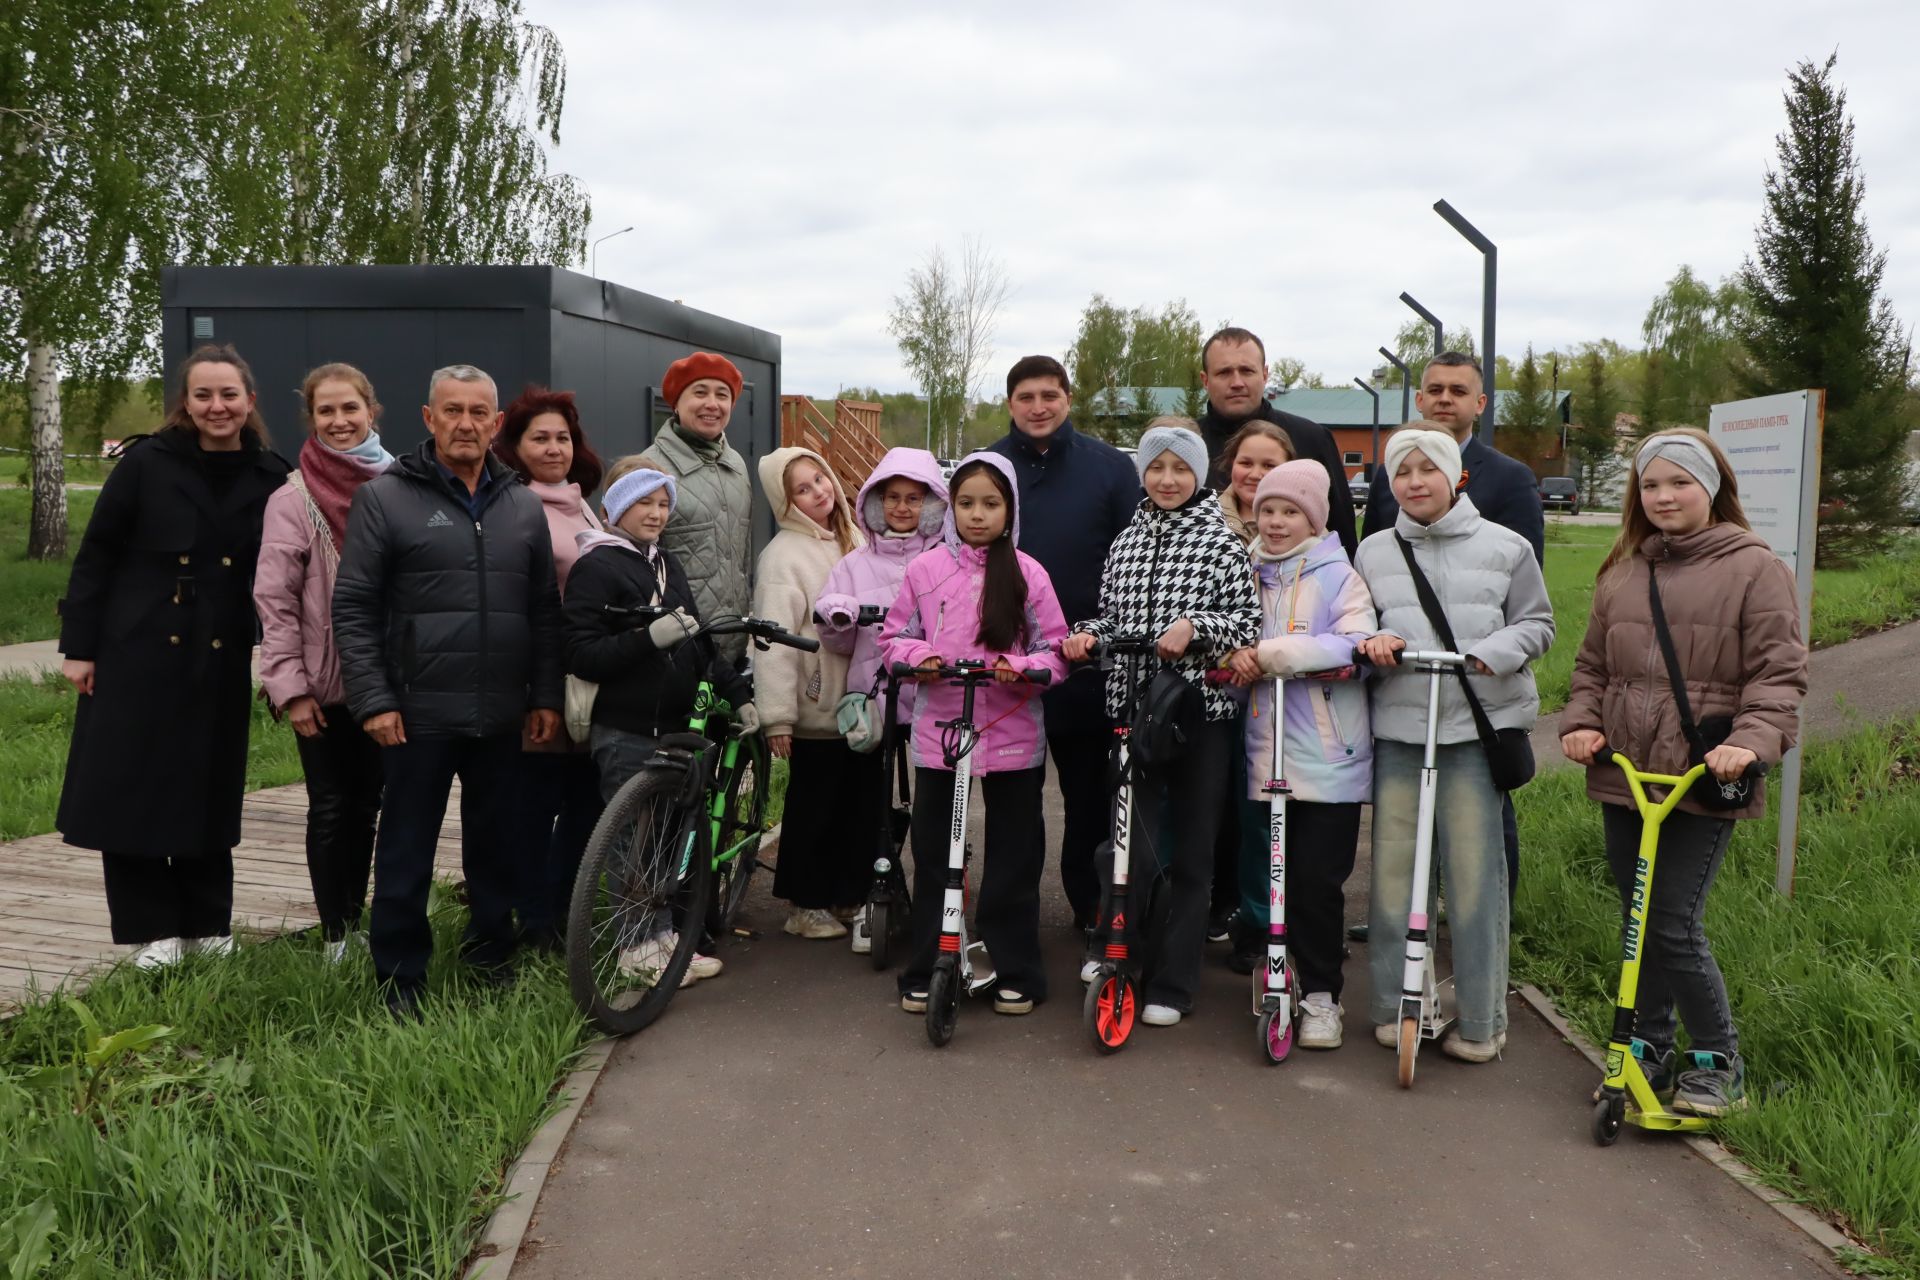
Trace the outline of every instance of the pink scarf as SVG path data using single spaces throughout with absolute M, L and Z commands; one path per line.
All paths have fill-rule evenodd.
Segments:
M 385 470 L 352 455 L 332 449 L 310 435 L 299 454 L 299 472 L 308 496 L 323 518 L 332 536 L 336 553 L 343 549 L 347 518 L 353 495 L 359 486 Z

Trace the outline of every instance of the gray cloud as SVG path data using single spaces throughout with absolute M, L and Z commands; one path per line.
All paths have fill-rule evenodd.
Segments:
M 884 326 L 889 300 L 930 247 L 977 233 L 1007 262 L 1013 290 L 1001 323 L 999 356 L 1063 350 L 1091 293 L 1146 306 L 1185 296 L 1207 324 L 1230 316 L 1337 381 L 1372 368 L 1374 349 L 1411 315 L 1396 298 L 1406 288 L 1449 320 L 1479 329 L 1479 257 L 1429 210 L 1444 195 L 1501 244 L 1500 350 L 1636 336 L 1649 298 L 1682 262 L 1713 279 L 1734 269 L 1751 246 L 1789 65 L 1839 47 L 1877 243 L 1892 252 L 1886 284 L 1903 317 L 1920 320 L 1920 177 L 1906 161 L 1920 141 L 1909 61 L 1920 17 L 1910 0 L 1834 3 L 1622 3 L 1573 9 L 1502 2 L 1443 14 L 1415 5 L 981 3 L 948 11 L 887 4 L 682 6 L 534 0 L 530 14 L 559 33 L 571 63 L 562 167 L 589 185 L 599 234 L 632 223 L 637 231 L 601 247 L 601 275 L 782 334 L 788 387 L 826 393 L 843 384 L 910 385 Z

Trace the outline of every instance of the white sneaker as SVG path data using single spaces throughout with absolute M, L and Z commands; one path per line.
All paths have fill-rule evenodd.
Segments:
M 222 957 L 231 955 L 235 949 L 235 943 L 231 935 L 223 935 L 180 940 L 183 952 L 188 953 Z
M 168 938 L 152 942 L 141 947 L 132 954 L 131 961 L 135 968 L 141 970 L 156 970 L 178 962 L 184 953 L 181 938 Z
M 863 906 L 851 924 L 851 951 L 856 954 L 871 954 L 872 942 L 869 926 L 869 913 L 867 907 Z
M 687 976 L 694 980 L 702 980 L 718 976 L 725 967 L 723 961 L 716 957 L 696 952 L 688 966 Z
M 623 951 L 617 963 L 617 970 L 622 976 L 632 979 L 638 987 L 652 987 L 670 960 L 674 950 L 674 941 L 669 934 L 648 939 L 637 946 Z
M 1496 1033 L 1492 1040 L 1482 1041 L 1465 1039 L 1456 1028 L 1449 1031 L 1442 1040 L 1441 1047 L 1442 1052 L 1458 1060 L 1471 1063 L 1486 1063 L 1498 1057 L 1506 1041 L 1505 1032 Z
M 826 909 L 803 909 L 795 908 L 784 923 L 783 931 L 788 934 L 811 940 L 836 939 L 848 935 L 848 929 Z
M 1343 1040 L 1342 1007 L 1326 992 L 1316 992 L 1307 994 L 1302 1002 L 1298 1041 L 1302 1048 L 1329 1050 L 1339 1048 Z
M 1156 1026 L 1171 1026 L 1181 1022 L 1182 1013 L 1173 1007 L 1157 1004 L 1147 1004 L 1141 1016 L 1146 1024 Z
M 1397 1021 L 1385 1024 L 1379 1024 L 1374 1027 L 1374 1034 L 1377 1043 L 1384 1047 L 1397 1050 L 1398 1046 L 1399 1025 Z
M 1080 981 L 1085 985 L 1090 985 L 1097 977 L 1102 962 L 1090 958 L 1084 962 L 1080 970 Z
M 325 949 L 325 959 L 328 964 L 336 966 L 344 962 L 348 945 L 348 940 L 343 938 L 339 940 L 327 943 Z

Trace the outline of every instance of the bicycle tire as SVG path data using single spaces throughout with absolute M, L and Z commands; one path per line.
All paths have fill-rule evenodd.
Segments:
M 654 765 L 642 768 L 612 798 L 587 841 L 569 909 L 566 952 L 570 992 L 583 1016 L 608 1035 L 627 1036 L 645 1028 L 663 1013 L 682 981 L 701 940 L 698 922 L 705 919 L 712 888 L 711 856 L 705 838 L 705 815 L 679 802 L 685 776 L 682 770 Z M 665 913 L 679 941 L 661 967 L 644 969 L 645 981 L 624 970 Z M 690 838 L 693 844 L 683 872 L 677 868 Z
M 757 733 L 742 738 L 737 766 L 727 783 L 717 850 L 726 850 L 743 838 L 753 834 L 752 842 L 734 857 L 714 869 L 711 903 L 707 916 L 707 930 L 716 940 L 729 935 L 745 902 L 758 861 L 760 842 L 755 833 L 763 833 L 770 781 L 770 755 L 763 736 Z

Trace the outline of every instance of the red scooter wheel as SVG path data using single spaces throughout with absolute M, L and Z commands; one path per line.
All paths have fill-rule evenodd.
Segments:
M 1088 988 L 1083 1007 L 1083 1021 L 1099 1052 L 1113 1054 L 1126 1045 L 1136 1022 L 1138 1007 L 1137 993 L 1130 977 L 1122 972 L 1103 967 Z

